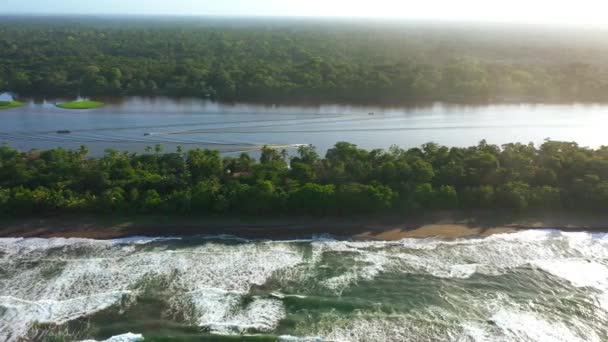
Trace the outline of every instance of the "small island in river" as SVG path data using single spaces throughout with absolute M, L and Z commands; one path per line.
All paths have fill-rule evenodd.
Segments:
M 104 106 L 104 102 L 94 101 L 73 101 L 75 102 L 69 102 L 55 105 L 59 108 L 66 109 L 91 109 L 100 107 Z
M 24 103 L 16 101 L 0 101 L 0 110 L 3 109 L 7 109 L 20 107 L 24 105 Z

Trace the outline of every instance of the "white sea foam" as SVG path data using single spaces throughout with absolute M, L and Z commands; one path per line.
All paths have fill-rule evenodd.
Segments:
M 556 259 L 552 260 L 536 260 L 531 263 L 547 272 L 564 279 L 568 281 L 577 287 L 592 287 L 601 290 L 608 290 L 608 267 L 597 262 L 585 259 Z
M 268 245 L 258 244 L 244 244 L 233 246 L 210 243 L 191 248 L 169 250 L 161 246 L 138 250 L 137 246 L 149 240 L 138 238 L 133 240 L 101 241 L 82 239 L 24 239 L 0 240 L 0 249 L 13 257 L 4 258 L 0 266 L 8 275 L 0 280 L 0 307 L 5 309 L 0 318 L 0 340 L 12 340 L 24 335 L 34 321 L 60 323 L 120 304 L 124 294 L 137 296 L 138 286 L 147 279 L 160 277 L 166 279 L 169 292 L 175 294 L 174 303 L 184 303 L 183 298 L 190 298 L 201 325 L 213 324 L 228 321 L 235 331 L 255 329 L 270 331 L 285 314 L 280 301 L 255 301 L 245 310 L 235 315 L 229 314 L 230 309 L 238 305 L 242 296 L 247 294 L 252 285 L 261 285 L 277 270 L 296 265 L 302 261 L 302 254 L 295 245 L 285 244 Z M 267 310 L 269 314 L 262 314 L 259 310 Z
M 258 298 L 244 308 L 239 308 L 236 305 L 232 306 L 232 310 L 225 311 L 220 315 L 206 316 L 201 318 L 200 326 L 207 328 L 210 332 L 222 334 L 240 334 L 248 332 L 270 332 L 276 328 L 279 322 L 285 316 L 285 311 L 281 301 L 274 299 L 264 299 Z
M 454 240 L 426 239 L 422 240 L 410 239 L 401 240 L 398 247 L 392 246 L 379 251 L 369 245 L 364 245 L 359 250 L 365 253 L 382 253 L 391 257 L 383 264 L 384 269 L 408 273 L 430 274 L 444 278 L 465 278 L 477 273 L 492 275 L 502 274 L 510 269 L 532 263 L 540 265 L 547 261 L 547 267 L 554 261 L 558 263 L 563 260 L 576 258 L 585 259 L 608 259 L 608 241 L 605 234 L 575 233 L 566 233 L 549 230 L 532 230 L 515 233 L 494 235 L 484 239 L 462 239 Z M 605 274 L 603 266 L 596 264 L 593 271 L 600 271 Z M 558 275 L 568 276 L 562 272 Z M 583 267 L 591 267 L 583 264 Z
M 113 336 L 108 339 L 102 341 L 92 340 L 85 340 L 79 342 L 135 342 L 144 341 L 144 337 L 140 334 L 127 333 L 125 334 L 124 334 Z
M 360 252 L 356 254 L 354 259 L 355 263 L 349 271 L 340 275 L 321 281 L 321 285 L 329 289 L 335 290 L 339 294 L 341 294 L 343 290 L 359 281 L 366 280 L 371 280 L 384 270 L 384 266 L 388 261 L 388 257 L 381 252 L 369 253 Z
M 567 342 L 585 341 L 588 342 L 599 342 L 602 340 L 591 330 L 587 330 L 583 336 L 574 333 L 570 327 L 563 323 L 558 321 L 549 322 L 528 312 L 524 312 L 501 310 L 492 316 L 492 320 L 502 331 L 508 340 L 517 341 L 544 341 Z
M 294 298 L 303 299 L 307 298 L 307 296 L 301 295 L 285 294 L 277 292 L 274 292 L 269 295 L 271 296 L 279 299 L 290 298 Z
M 461 327 L 453 323 L 458 316 L 436 307 L 432 307 L 424 312 L 411 312 L 407 314 L 395 315 L 381 315 L 356 314 L 352 316 L 337 316 L 330 314 L 323 318 L 316 333 L 324 337 L 324 341 L 341 342 L 393 341 L 413 342 L 426 341 L 469 341 L 470 337 Z
M 454 240 L 432 239 L 405 239 L 398 242 L 363 242 L 319 241 L 313 243 L 313 263 L 317 264 L 325 253 L 340 253 L 346 256 L 352 256 L 355 260 L 355 265 L 346 272 L 323 281 L 322 284 L 331 289 L 342 290 L 360 280 L 370 280 L 383 271 L 393 271 L 407 273 L 431 274 L 443 278 L 467 278 L 476 273 L 491 274 L 500 274 L 511 268 L 521 266 L 533 260 L 551 259 L 560 256 L 561 251 L 545 247 L 547 239 L 554 239 L 560 232 L 539 230 L 537 231 L 527 231 L 511 234 L 495 235 L 485 239 L 462 239 Z
M 508 234 L 495 235 L 482 239 L 405 239 L 397 243 L 375 242 L 349 243 L 344 242 L 326 243 L 319 246 L 317 253 L 342 253 L 355 256 L 356 264 L 341 275 L 324 280 L 323 285 L 341 288 L 354 283 L 359 279 L 370 279 L 385 271 L 390 272 L 431 275 L 442 278 L 469 278 L 475 274 L 502 275 L 514 269 L 531 265 L 567 281 L 575 287 L 591 287 L 599 291 L 599 296 L 590 291 L 587 296 L 594 299 L 602 310 L 587 314 L 594 315 L 600 320 L 607 318 L 608 300 L 608 235 L 581 232 L 569 233 L 552 230 L 532 230 Z M 482 296 L 479 301 L 463 300 L 455 306 L 462 308 L 470 306 L 487 319 L 499 323 L 500 330 L 475 322 L 461 323 L 460 330 L 434 335 L 436 339 L 464 340 L 485 341 L 556 341 L 601 340 L 591 327 L 594 323 L 577 320 L 562 321 L 556 313 L 548 318 L 540 316 L 532 311 L 521 310 L 513 306 L 511 311 L 502 309 L 513 305 L 510 299 L 504 298 L 494 301 Z M 321 335 L 333 340 L 356 341 L 379 340 L 425 340 L 423 332 L 403 331 L 387 321 L 368 318 L 362 321 L 357 319 L 342 326 L 336 326 L 325 331 Z M 520 314 L 518 322 L 514 313 Z
M 0 340 L 14 340 L 24 335 L 34 322 L 61 323 L 117 305 L 127 305 L 138 296 L 142 284 L 151 279 L 161 279 L 170 306 L 184 317 L 214 333 L 272 332 L 286 313 L 280 294 L 244 300 L 252 286 L 263 285 L 270 279 L 298 284 L 313 284 L 342 295 L 344 290 L 363 281 L 370 281 L 384 273 L 431 275 L 447 279 L 467 279 L 477 274 L 495 276 L 508 273 L 517 268 L 531 266 L 553 275 L 578 288 L 591 287 L 596 291 L 588 294 L 602 310 L 597 317 L 605 317 L 608 304 L 608 234 L 570 233 L 548 230 L 531 230 L 476 239 L 406 239 L 396 242 L 354 242 L 317 239 L 310 241 L 310 254 L 302 246 L 302 241 L 254 242 L 232 245 L 210 242 L 195 246 L 171 248 L 161 240 L 143 237 L 102 241 L 83 239 L 0 239 L 0 267 L 4 275 L 0 279 Z M 405 340 L 426 340 L 422 336 L 455 340 L 498 341 L 505 337 L 534 341 L 551 340 L 555 331 L 565 338 L 580 339 L 580 333 L 589 327 L 584 323 L 553 320 L 536 313 L 532 307 L 517 307 L 507 298 L 473 297 L 454 303 L 455 307 L 471 307 L 477 316 L 472 321 L 453 316 L 456 326 L 433 327 L 423 322 L 445 319 L 444 315 L 375 317 L 365 315 L 353 317 L 311 333 L 334 341 Z M 484 319 L 495 321 L 495 327 L 484 324 Z
M 538 298 L 527 301 L 515 300 L 510 292 L 497 292 L 499 293 L 469 290 L 465 296 L 454 295 L 449 299 L 454 301 L 455 307 L 468 309 L 462 311 L 462 320 L 460 324 L 465 341 L 490 342 L 532 341 L 536 342 L 555 341 L 585 341 L 594 342 L 603 340 L 598 333 L 604 334 L 602 323 L 606 318 L 596 316 L 597 312 L 591 308 L 580 306 L 574 312 L 566 313 L 572 308 L 559 308 L 545 302 L 542 294 L 538 293 Z M 554 295 L 549 295 L 548 300 L 555 299 Z
M 283 335 L 278 338 L 279 342 L 326 342 L 328 341 L 320 337 L 299 337 L 287 335 Z
M 495 335 L 494 335 L 487 330 L 485 326 L 477 322 L 464 322 L 461 324 L 462 330 L 462 339 L 463 341 L 468 339 L 477 342 L 499 342 L 505 339 Z
M 15 339 L 25 335 L 33 322 L 62 324 L 77 318 L 94 313 L 107 308 L 113 305 L 122 299 L 125 293 L 117 292 L 96 294 L 91 296 L 75 298 L 62 301 L 50 300 L 45 300 L 29 301 L 9 296 L 0 296 L 0 308 L 4 308 L 4 312 L 0 319 L 0 338 L 7 340 Z

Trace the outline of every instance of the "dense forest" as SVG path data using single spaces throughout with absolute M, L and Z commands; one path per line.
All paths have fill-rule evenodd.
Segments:
M 410 214 L 436 210 L 498 209 L 504 212 L 581 211 L 604 211 L 608 203 L 608 146 L 593 150 L 569 142 L 547 141 L 537 147 L 531 144 L 508 144 L 501 147 L 483 142 L 468 148 L 446 147 L 431 143 L 407 151 L 394 146 L 387 151 L 379 150 L 366 151 L 346 142 L 337 143 L 322 159 L 312 146 L 301 146 L 297 155 L 288 159 L 285 151 L 264 147 L 259 162 L 244 153 L 238 157 L 222 158 L 217 151 L 197 149 L 164 154 L 161 146 L 150 148 L 146 154 L 131 154 L 109 149 L 103 158 L 88 158 L 86 146 L 74 151 L 58 149 L 23 153 L 6 146 L 0 148 L 0 214 L 4 216 L 25 216 L 64 213 L 163 213 L 171 215 L 284 215 L 288 214 L 326 216 L 383 214 L 387 213 Z
M 370 102 L 449 101 L 458 102 L 481 101 L 608 101 L 608 43 L 605 32 L 474 25 L 407 23 L 337 20 L 332 21 L 263 19 L 238 20 L 203 18 L 148 18 L 2 17 L 0 21 L 0 91 L 8 91 L 20 96 L 52 97 L 145 95 L 188 96 L 227 101 L 263 101 Z

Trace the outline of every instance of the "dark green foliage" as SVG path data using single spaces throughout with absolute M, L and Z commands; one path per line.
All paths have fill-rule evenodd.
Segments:
M 310 145 L 301 148 L 288 164 L 285 152 L 264 147 L 260 163 L 243 154 L 237 158 L 222 158 L 217 151 L 203 150 L 163 154 L 160 146 L 146 154 L 131 154 L 108 150 L 103 158 L 87 158 L 86 146 L 74 152 L 60 149 L 22 153 L 5 146 L 0 147 L 0 216 L 22 216 L 49 213 L 163 213 L 173 215 L 273 215 L 292 214 L 324 216 L 329 215 L 369 215 L 387 213 L 413 214 L 435 210 L 459 210 L 497 209 L 513 212 L 576 210 L 604 212 L 608 206 L 608 147 L 602 147 L 596 150 L 580 147 L 574 143 L 547 141 L 541 145 L 508 144 L 500 147 L 482 141 L 476 146 L 465 148 L 451 148 L 430 144 L 406 150 L 391 146 L 389 151 L 363 150 L 352 144 L 339 142 L 321 159 Z
M 289 101 L 389 103 L 419 101 L 588 101 L 607 100 L 608 78 L 607 66 L 608 44 L 601 33 L 565 31 L 529 33 L 526 29 L 448 25 L 441 27 L 419 24 L 383 25 L 366 22 L 251 20 L 234 21 L 205 18 L 170 20 L 67 18 L 33 18 L 1 17 L 0 22 L 0 91 L 10 91 L 20 95 L 53 96 L 84 96 L 159 95 L 207 98 L 229 101 Z
M 16 101 L 0 101 L 0 110 L 3 109 L 8 109 L 20 107 L 24 105 L 24 103 Z
M 290 205 L 290 210 L 297 213 L 306 214 L 322 215 L 330 213 L 333 213 L 336 207 L 336 202 L 335 185 L 324 185 L 308 183 L 298 189 L 290 193 L 288 201 Z

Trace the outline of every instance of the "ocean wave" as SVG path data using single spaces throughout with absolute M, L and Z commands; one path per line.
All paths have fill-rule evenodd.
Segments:
M 544 341 L 567 342 L 600 342 L 601 338 L 591 330 L 585 330 L 583 334 L 576 334 L 571 327 L 562 322 L 556 321 L 550 322 L 531 313 L 525 312 L 505 310 L 501 310 L 494 314 L 491 319 L 501 330 L 504 335 L 504 340 L 511 341 Z
M 529 230 L 483 238 L 451 239 L 406 239 L 394 242 L 372 241 L 366 242 L 334 240 L 328 237 L 290 241 L 259 241 L 239 240 L 237 244 L 222 242 L 233 236 L 199 237 L 193 239 L 141 237 L 110 240 L 13 238 L 0 239 L 0 339 L 11 341 L 24 336 L 35 322 L 63 323 L 113 307 L 129 307 L 153 280 L 163 285 L 163 295 L 171 312 L 178 312 L 184 320 L 215 334 L 272 333 L 289 314 L 290 306 L 306 305 L 305 310 L 319 310 L 320 322 L 297 327 L 295 335 L 320 337 L 280 337 L 286 341 L 362 341 L 431 341 L 435 340 L 492 341 L 600 340 L 604 337 L 591 327 L 608 320 L 608 235 L 580 232 L 572 233 L 553 230 Z M 337 306 L 341 297 L 359 286 L 374 286 L 375 280 L 388 279 L 396 286 L 408 276 L 436 284 L 435 304 L 419 300 L 426 306 L 391 314 L 395 307 L 374 311 L 374 298 L 328 312 L 317 308 Z M 542 301 L 563 301 L 559 293 L 582 296 L 589 301 L 576 308 L 580 317 L 562 314 Z M 538 286 L 537 298 L 516 298 L 500 280 L 515 281 L 514 286 Z M 491 291 L 476 287 L 481 281 L 496 282 Z M 550 281 L 551 288 L 543 289 L 541 281 Z M 327 295 L 335 300 L 324 301 L 322 296 Z
M 253 285 L 262 285 L 276 270 L 296 265 L 303 260 L 296 246 L 288 244 L 269 246 L 258 244 L 243 244 L 231 246 L 211 242 L 198 246 L 174 250 L 155 245 L 150 248 L 136 248 L 144 243 L 158 240 L 137 238 L 103 241 L 80 239 L 17 239 L 0 241 L 0 248 L 10 253 L 12 257 L 4 257 L 0 266 L 5 275 L 0 281 L 2 293 L 0 324 L 0 339 L 10 336 L 23 336 L 34 322 L 53 322 L 59 324 L 69 320 L 88 315 L 115 305 L 120 305 L 122 293 L 129 293 L 136 298 L 141 287 L 148 279 L 164 278 L 166 291 L 174 295 L 166 300 L 175 305 L 194 304 L 200 325 L 216 324 L 232 317 L 234 326 L 244 325 L 246 329 L 268 330 L 280 320 L 282 312 L 275 301 L 255 302 L 245 311 L 236 316 L 229 316 L 229 308 L 237 306 Z M 273 318 L 259 314 L 260 306 L 269 310 L 273 308 Z M 209 294 L 211 289 L 220 289 L 214 292 L 215 300 Z M 184 302 L 184 298 L 190 299 L 188 304 Z
M 107 339 L 102 341 L 92 340 L 88 340 L 78 341 L 81 342 L 135 342 L 144 341 L 144 337 L 140 334 L 127 333 L 125 334 L 124 334 L 113 336 Z
M 280 300 L 258 298 L 244 308 L 238 308 L 239 301 L 228 306 L 216 306 L 220 310 L 215 310 L 211 315 L 204 313 L 199 322 L 199 326 L 205 330 L 213 333 L 226 335 L 231 334 L 241 334 L 255 332 L 271 332 L 277 327 L 279 322 L 285 315 L 285 310 Z M 202 305 L 201 307 L 208 312 L 209 305 Z
M 559 277 L 568 281 L 576 287 L 592 287 L 603 291 L 608 290 L 608 267 L 597 262 L 586 259 L 574 258 L 576 259 L 564 259 L 542 260 L 537 260 L 532 262 L 533 265 L 555 276 Z
M 581 232 L 571 233 L 552 230 L 530 230 L 513 233 L 499 234 L 484 238 L 467 238 L 450 240 L 437 238 L 425 239 L 406 239 L 396 242 L 361 242 L 333 241 L 313 243 L 315 260 L 321 260 L 323 253 L 335 253 L 354 254 L 359 262 L 348 272 L 327 282 L 332 284 L 353 282 L 357 279 L 368 279 L 383 271 L 418 274 L 429 274 L 442 278 L 467 278 L 475 274 L 499 275 L 513 268 L 529 264 L 538 265 L 545 263 L 547 267 L 554 261 L 558 263 L 567 259 L 608 259 L 608 239 L 606 234 L 597 234 Z M 594 270 L 606 275 L 602 267 L 596 265 Z M 566 274 L 560 273 L 556 276 L 577 277 L 574 273 Z
M 26 335 L 33 322 L 44 323 L 63 324 L 75 319 L 103 310 L 112 306 L 121 301 L 128 292 L 118 292 L 101 293 L 64 300 L 26 300 L 10 296 L 0 296 L 0 307 L 3 312 L 0 318 L 0 338 L 9 341 Z

